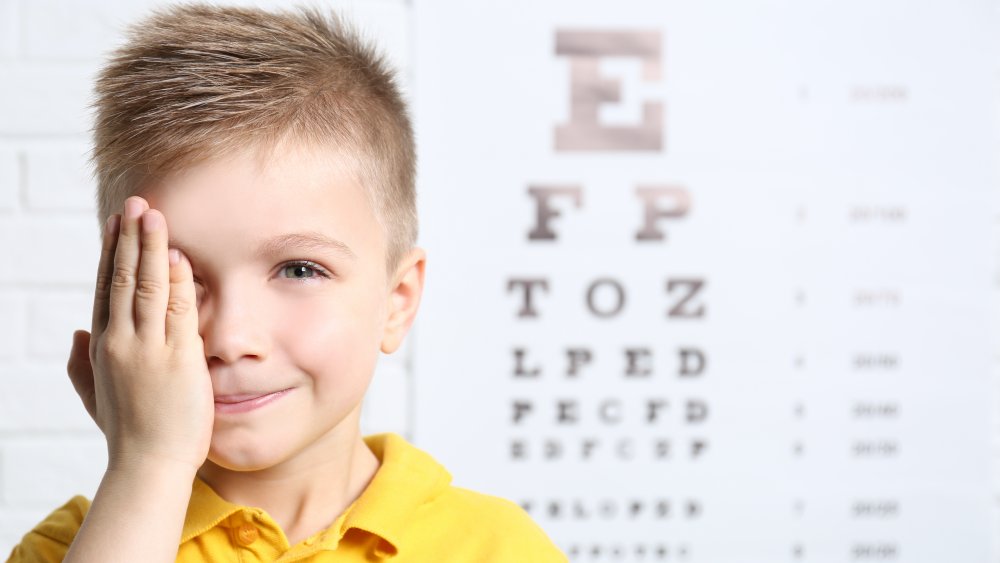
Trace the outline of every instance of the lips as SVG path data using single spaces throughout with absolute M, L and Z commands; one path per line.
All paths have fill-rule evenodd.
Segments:
M 221 395 L 216 395 L 214 399 L 216 403 L 229 404 L 243 402 L 265 396 L 270 394 L 279 392 L 280 390 L 270 391 L 252 393 Z
M 233 416 L 251 412 L 260 409 L 267 408 L 266 406 L 281 400 L 284 396 L 292 392 L 293 388 L 284 389 L 284 390 L 262 393 L 248 393 L 221 395 L 215 397 L 214 409 L 217 416 Z

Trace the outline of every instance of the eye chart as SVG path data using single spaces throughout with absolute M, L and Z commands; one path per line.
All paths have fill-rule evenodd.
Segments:
M 428 252 L 425 296 L 414 332 L 414 438 L 454 473 L 456 484 L 512 499 L 524 507 L 573 561 L 802 562 L 986 562 L 992 553 L 991 425 L 993 413 L 991 295 L 995 201 L 995 6 L 985 2 L 546 2 L 475 2 L 416 3 L 413 94 L 419 149 L 420 243 Z

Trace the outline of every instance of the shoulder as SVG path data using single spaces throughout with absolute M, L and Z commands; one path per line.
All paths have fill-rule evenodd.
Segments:
M 61 561 L 78 531 L 92 502 L 82 495 L 76 495 L 60 507 L 50 513 L 30 531 L 22 537 L 20 543 L 15 546 L 8 559 L 8 563 L 55 561 Z
M 481 554 L 490 554 L 490 561 L 504 562 L 509 561 L 548 563 L 564 562 L 568 559 L 555 545 L 546 533 L 521 506 L 508 499 L 451 485 L 432 504 L 442 519 L 452 522 L 454 533 L 463 536 L 458 541 L 474 544 L 474 549 Z
M 441 508 L 456 511 L 466 516 L 475 515 L 501 527 L 528 526 L 537 526 L 525 510 L 520 506 L 508 499 L 452 485 L 435 501 Z

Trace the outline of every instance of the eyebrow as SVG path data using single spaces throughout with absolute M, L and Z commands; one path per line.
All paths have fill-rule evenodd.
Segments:
M 279 235 L 265 241 L 259 246 L 254 255 L 259 260 L 283 253 L 289 250 L 316 251 L 331 251 L 345 256 L 355 261 L 358 257 L 345 243 L 314 231 Z M 175 239 L 171 238 L 168 242 L 168 247 L 181 248 Z

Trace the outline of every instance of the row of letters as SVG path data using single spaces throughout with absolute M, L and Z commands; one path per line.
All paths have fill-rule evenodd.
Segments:
M 671 401 L 664 397 L 641 398 L 631 402 L 627 415 L 625 404 L 621 399 L 614 398 L 604 399 L 582 406 L 579 399 L 556 399 L 542 407 L 538 406 L 542 401 L 527 398 L 511 400 L 512 414 L 511 422 L 515 425 L 521 424 L 527 419 L 533 418 L 539 411 L 544 409 L 544 421 L 562 425 L 572 426 L 592 422 L 607 426 L 612 426 L 626 422 L 640 422 L 646 426 L 668 424 L 684 424 L 688 425 L 702 423 L 707 419 L 709 410 L 706 402 L 699 399 L 688 399 L 680 402 L 680 409 L 672 407 Z
M 608 520 L 626 519 L 631 521 L 640 520 L 669 520 L 676 519 L 693 520 L 699 518 L 703 513 L 704 509 L 701 501 L 693 499 L 678 500 L 659 497 L 616 499 L 611 498 L 597 499 L 547 499 L 543 500 L 529 499 L 522 500 L 520 504 L 526 512 L 543 515 L 551 519 L 591 520 L 598 518 Z
M 667 296 L 667 303 L 662 315 L 669 319 L 705 319 L 707 314 L 707 307 L 703 300 L 702 295 L 706 285 L 706 279 L 697 277 L 667 278 L 662 287 Z M 617 317 L 625 310 L 628 300 L 624 285 L 618 279 L 607 277 L 600 277 L 589 282 L 584 292 L 583 304 L 593 317 L 603 319 L 611 319 Z M 539 307 L 540 294 L 549 292 L 549 279 L 542 277 L 535 278 L 519 277 L 507 279 L 506 291 L 519 297 L 519 307 L 515 314 L 518 319 L 538 319 L 541 315 Z
M 513 438 L 508 441 L 509 456 L 512 461 L 518 462 L 538 460 L 546 462 L 573 461 L 589 461 L 605 460 L 635 462 L 669 461 L 678 459 L 691 460 L 699 460 L 707 453 L 709 442 L 704 438 L 680 438 L 672 440 L 664 437 L 646 439 L 626 438 L 592 438 L 575 439 L 527 438 Z
M 623 366 L 620 374 L 627 378 L 645 378 L 654 374 L 653 360 L 655 351 L 648 347 L 636 346 L 623 348 Z M 695 347 L 681 347 L 676 349 L 676 367 L 671 371 L 680 378 L 695 378 L 703 375 L 707 366 L 707 358 L 703 350 Z M 561 373 L 568 378 L 575 378 L 595 361 L 595 354 L 592 348 L 583 346 L 565 347 L 565 366 Z M 512 349 L 513 361 L 513 377 L 529 379 L 541 377 L 544 369 L 536 360 L 530 357 L 530 351 L 524 347 L 516 347 Z

